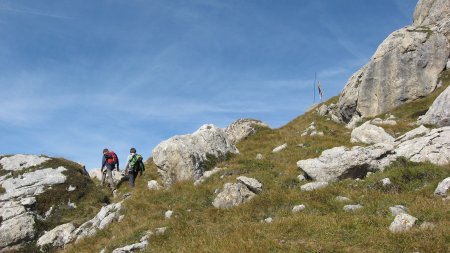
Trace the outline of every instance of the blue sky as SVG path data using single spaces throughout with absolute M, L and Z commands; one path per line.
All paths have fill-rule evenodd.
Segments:
M 393 31 L 411 23 L 416 0 L 194 0 L 98 0 L 94 1 L 42 0 L 0 0 L 0 154 L 28 153 L 60 156 L 87 164 L 88 169 L 100 166 L 102 148 L 108 147 L 116 151 L 123 162 L 131 145 L 147 158 L 158 143 L 174 135 L 190 133 L 205 123 L 211 123 L 224 127 L 240 117 L 259 118 L 274 127 L 280 127 L 301 114 L 312 105 L 314 72 L 317 72 L 327 98 L 338 94 L 352 74 L 369 60 L 379 44 Z

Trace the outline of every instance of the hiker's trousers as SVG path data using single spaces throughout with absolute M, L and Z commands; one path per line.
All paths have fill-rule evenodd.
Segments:
M 115 186 L 112 174 L 112 169 L 109 168 L 107 167 L 103 170 L 106 170 L 106 174 L 105 171 L 102 172 L 102 184 L 104 184 L 107 176 L 109 179 L 111 189 L 115 190 Z

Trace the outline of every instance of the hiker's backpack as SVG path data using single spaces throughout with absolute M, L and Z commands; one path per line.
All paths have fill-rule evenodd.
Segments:
M 131 158 L 129 162 L 129 168 L 134 171 L 138 171 L 143 170 L 142 166 L 143 164 L 143 160 L 142 156 L 138 154 L 134 154 Z
M 105 154 L 106 162 L 106 163 L 110 165 L 114 165 L 118 162 L 118 158 L 116 154 L 114 153 L 116 152 L 110 151 Z

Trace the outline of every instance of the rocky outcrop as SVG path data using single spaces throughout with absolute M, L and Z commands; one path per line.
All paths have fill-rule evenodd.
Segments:
M 25 169 L 30 167 L 39 165 L 46 161 L 50 160 L 50 158 L 34 155 L 28 155 L 19 154 L 11 156 L 7 157 L 4 157 L 0 159 L 0 165 L 2 166 L 3 170 L 12 171 L 17 171 Z
M 0 195 L 0 201 L 5 201 L 14 198 L 22 197 L 27 196 L 35 196 L 40 194 L 44 192 L 45 187 L 52 185 L 64 183 L 66 180 L 66 176 L 62 172 L 66 171 L 66 168 L 62 167 L 55 168 L 57 169 L 48 168 L 31 172 L 29 173 L 25 173 L 18 177 L 14 178 L 7 178 L 0 181 L 0 185 L 5 189 L 5 193 Z
M 350 78 L 339 98 L 337 114 L 343 122 L 349 122 L 354 116 L 373 116 L 385 112 L 406 102 L 426 96 L 432 92 L 439 86 L 438 79 L 439 74 L 445 69 L 450 53 L 449 33 L 450 15 L 448 8 L 449 2 L 445 0 L 421 0 L 418 5 L 415 14 L 415 20 L 414 24 L 394 32 L 380 45 L 368 64 L 363 67 Z
M 241 176 L 237 179 L 239 183 L 225 183 L 223 190 L 220 191 L 216 197 L 213 202 L 214 207 L 223 209 L 227 209 L 238 206 L 249 201 L 262 191 L 262 184 L 258 180 L 251 178 Z
M 447 0 L 419 0 L 414 15 L 414 21 L 413 26 L 426 26 L 435 24 L 441 21 L 450 15 L 450 2 Z
M 445 165 L 450 163 L 450 127 L 446 127 L 435 129 L 430 131 L 421 125 L 420 127 L 411 131 L 400 137 L 392 144 L 385 144 L 381 143 L 366 147 L 362 147 L 356 146 L 352 148 L 338 147 L 323 151 L 321 155 L 317 158 L 298 161 L 297 164 L 308 176 L 315 180 L 330 182 L 346 178 L 361 178 L 365 177 L 367 173 L 382 170 L 389 165 L 399 157 L 403 157 L 414 162 L 429 162 L 439 165 Z
M 351 142 L 353 143 L 358 142 L 368 144 L 383 143 L 392 144 L 395 140 L 392 136 L 385 132 L 383 128 L 373 125 L 369 122 L 369 121 L 354 129 L 351 134 Z
M 450 86 L 445 91 L 438 96 L 429 109 L 426 114 L 419 119 L 419 124 L 434 124 L 440 126 L 450 126 Z
M 112 172 L 112 176 L 115 183 L 117 184 L 122 181 L 128 179 L 124 172 L 124 171 L 113 170 Z M 95 179 L 99 181 L 103 180 L 102 179 L 102 173 L 100 169 L 92 169 L 89 173 L 89 177 L 90 175 L 91 179 Z M 105 182 L 109 182 L 108 177 L 105 181 Z
M 102 230 L 105 228 L 111 223 L 118 220 L 122 206 L 122 202 L 111 204 L 103 207 L 95 217 L 88 221 L 84 223 L 73 232 L 72 237 L 77 241 L 81 239 L 86 237 L 90 237 L 96 234 L 98 230 Z
M 37 246 L 39 246 L 42 252 L 46 247 L 52 246 L 50 247 L 62 247 L 67 244 L 68 244 L 74 240 L 73 236 L 73 232 L 76 228 L 74 224 L 70 223 L 66 223 L 56 227 L 53 229 L 47 232 L 37 240 Z
M 394 152 L 396 157 L 402 156 L 414 162 L 426 162 L 428 161 L 434 164 L 441 165 L 445 165 L 450 163 L 450 127 L 442 127 L 444 128 L 433 129 L 426 135 L 402 142 L 396 145 Z
M 284 144 L 283 144 L 277 147 L 272 150 L 272 153 L 278 153 L 282 151 L 288 147 L 288 144 L 286 143 Z
M 226 128 L 225 127 L 225 132 L 228 139 L 231 143 L 236 144 L 239 142 L 256 133 L 256 127 L 258 127 L 271 128 L 267 124 L 261 121 L 252 119 L 239 119 Z
M 205 163 L 211 158 L 219 160 L 224 158 L 229 153 L 238 153 L 237 149 L 228 139 L 225 131 L 213 125 L 203 125 L 200 129 L 190 135 L 175 136 L 165 141 L 161 142 L 158 146 L 153 149 L 153 160 L 157 167 L 159 172 L 162 177 L 165 186 L 169 186 L 177 181 L 188 180 L 194 181 L 199 179 L 203 174 L 205 170 Z
M 352 148 L 338 147 L 323 151 L 321 156 L 317 158 L 298 161 L 297 166 L 303 170 L 308 176 L 317 181 L 330 182 L 336 181 L 340 179 L 351 178 L 363 178 L 370 171 L 377 171 L 387 165 L 388 161 L 384 161 L 382 158 L 387 157 L 393 149 L 393 146 L 388 144 L 378 144 L 368 147 L 361 147 L 357 146 Z

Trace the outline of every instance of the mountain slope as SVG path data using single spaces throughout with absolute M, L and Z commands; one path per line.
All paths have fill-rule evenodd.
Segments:
M 450 222 L 448 218 L 449 203 L 432 195 L 439 181 L 450 176 L 450 166 L 438 166 L 427 163 L 413 163 L 401 159 L 383 172 L 378 172 L 362 181 L 348 179 L 332 184 L 326 188 L 310 192 L 299 191 L 301 183 L 297 178 L 300 172 L 296 165 L 297 160 L 319 156 L 323 150 L 340 145 L 350 146 L 350 130 L 339 124 L 320 116 L 313 109 L 279 129 L 260 128 L 257 133 L 236 145 L 241 153 L 215 166 L 227 168 L 208 179 L 201 185 L 195 186 L 190 182 L 175 183 L 169 190 L 147 190 L 147 180 L 158 178 L 155 165 L 149 159 L 146 173 L 137 179 L 137 186 L 128 200 L 124 202 L 125 217 L 121 223 L 116 223 L 95 236 L 68 248 L 65 252 L 98 252 L 105 247 L 107 253 L 118 247 L 137 242 L 147 230 L 162 227 L 168 227 L 167 233 L 152 238 L 148 247 L 142 252 L 349 252 L 429 252 L 449 252 Z M 215 196 L 214 192 L 228 182 L 235 182 L 237 177 L 243 175 L 254 178 L 263 183 L 263 192 L 247 203 L 228 210 L 215 209 L 211 204 Z M 447 71 L 440 75 L 445 85 L 430 96 L 401 106 L 389 112 L 397 116 L 398 125 L 386 127 L 387 131 L 398 136 L 416 127 L 409 125 L 423 114 L 440 92 L 450 84 Z M 418 218 L 418 226 L 405 233 L 391 233 L 388 228 L 394 217 L 390 214 L 389 207 L 402 204 L 407 207 L 409 213 Z M 313 120 L 318 131 L 323 131 L 325 136 L 300 136 Z M 342 207 L 346 204 L 360 204 L 364 207 L 353 213 L 345 212 Z M 284 143 L 289 144 L 286 149 L 278 153 L 272 153 L 272 149 Z M 292 213 L 292 207 L 303 203 L 306 209 L 299 213 Z M 385 188 L 378 182 L 388 176 L 393 185 Z M 352 200 L 347 203 L 336 201 L 336 196 L 345 196 Z M 434 223 L 433 229 L 421 229 L 420 224 Z M 167 220 L 163 214 L 168 210 L 173 210 L 173 217 Z M 260 222 L 269 217 L 274 218 L 271 224 Z M 123 185 L 120 191 L 124 193 L 129 191 L 128 186 Z M 258 153 L 264 155 L 262 160 L 255 159 Z M 336 102 L 336 97 L 326 103 Z

